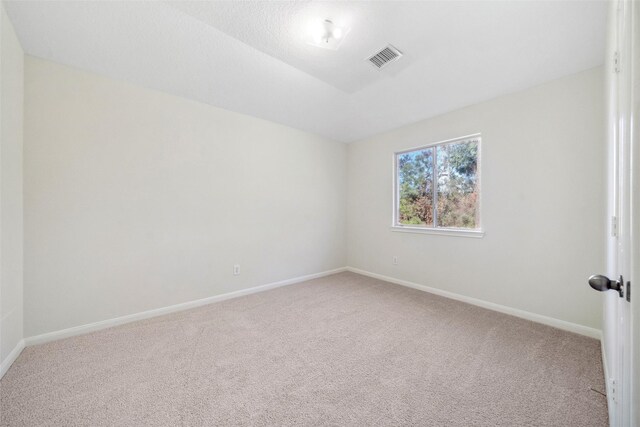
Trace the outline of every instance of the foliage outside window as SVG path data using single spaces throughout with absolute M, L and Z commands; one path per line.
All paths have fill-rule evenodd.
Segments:
M 474 136 L 457 139 L 398 153 L 395 154 L 396 169 L 395 210 L 394 227 L 414 227 L 438 229 L 480 230 L 479 207 L 479 160 L 480 136 Z

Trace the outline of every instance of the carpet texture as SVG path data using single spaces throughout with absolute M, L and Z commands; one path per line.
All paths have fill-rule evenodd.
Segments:
M 433 295 L 351 273 L 339 274 L 64 340 L 26 348 L 0 383 L 0 426 L 94 426 L 305 425 L 364 426 L 393 425 L 450 426 L 607 426 L 606 397 L 589 389 L 604 390 L 600 345 L 596 340 Z

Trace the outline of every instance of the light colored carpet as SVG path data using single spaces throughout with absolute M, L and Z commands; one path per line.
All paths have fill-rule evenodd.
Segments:
M 590 389 L 604 390 L 599 341 L 352 273 L 342 273 L 332 276 L 26 349 L 0 383 L 0 425 L 102 426 L 257 425 L 342 425 L 501 426 L 607 426 L 606 398 Z

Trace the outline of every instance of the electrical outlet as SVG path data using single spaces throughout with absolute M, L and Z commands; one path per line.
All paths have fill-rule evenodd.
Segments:
M 240 275 L 240 266 L 239 264 L 235 264 L 233 267 L 233 275 Z
M 392 261 L 393 265 L 397 265 L 398 263 L 398 258 L 397 256 L 393 256 Z

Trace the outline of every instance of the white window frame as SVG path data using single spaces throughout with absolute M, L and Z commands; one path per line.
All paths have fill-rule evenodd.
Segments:
M 478 133 L 436 142 L 420 146 L 399 151 L 393 153 L 393 184 L 392 221 L 391 230 L 397 232 L 428 234 L 462 237 L 481 238 L 485 235 L 482 226 L 482 198 L 481 167 L 482 135 Z M 407 225 L 400 224 L 398 216 L 399 208 L 399 190 L 398 167 L 398 157 L 403 154 L 424 149 L 466 141 L 472 139 L 478 141 L 477 172 L 478 191 L 479 191 L 477 206 L 479 222 L 478 227 L 474 229 L 460 228 L 451 228 L 427 226 Z M 434 177 L 437 176 L 436 166 L 434 168 Z M 437 202 L 437 192 L 434 202 L 434 207 Z M 437 162 L 437 157 L 433 160 Z

